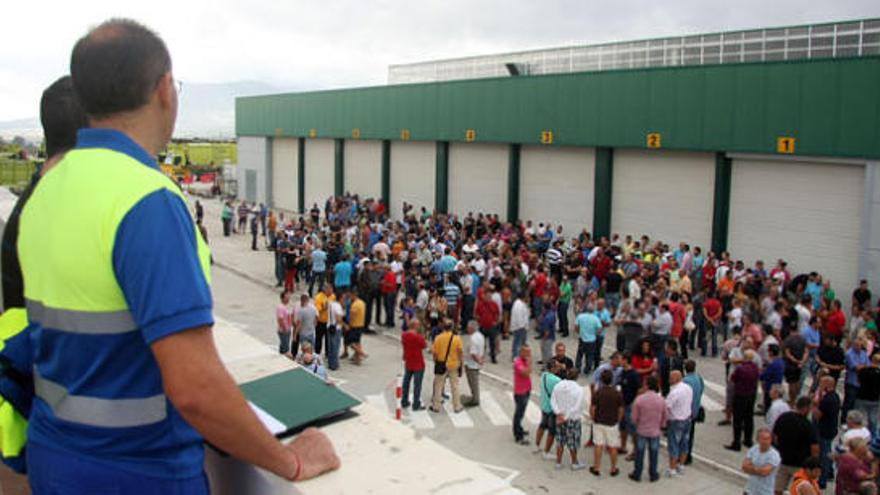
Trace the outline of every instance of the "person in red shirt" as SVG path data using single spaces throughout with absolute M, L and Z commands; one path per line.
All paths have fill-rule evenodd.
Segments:
M 600 282 L 604 281 L 611 267 L 612 262 L 610 257 L 606 256 L 603 249 L 599 248 L 596 253 L 596 254 L 591 263 L 591 270 L 593 275 Z
M 715 277 L 717 269 L 716 265 L 715 260 L 711 258 L 711 252 L 710 257 L 704 264 L 702 271 L 702 287 L 710 290 L 714 290 L 715 284 Z
M 492 299 L 488 286 L 486 284 L 478 290 L 477 301 L 474 313 L 476 319 L 481 333 L 489 344 L 490 356 L 492 363 L 497 363 L 497 343 L 496 338 L 500 316 L 500 311 L 496 303 Z
M 825 331 L 834 336 L 835 340 L 839 343 L 843 337 L 843 333 L 846 323 L 846 316 L 842 310 L 842 306 L 840 300 L 835 300 L 832 304 L 832 310 L 826 319 L 825 326 Z
M 405 408 L 410 406 L 409 395 L 410 382 L 413 381 L 413 391 L 412 410 L 417 411 L 423 409 L 421 402 L 421 391 L 424 374 L 425 364 L 424 356 L 423 352 L 427 345 L 426 339 L 419 333 L 419 320 L 413 320 L 405 331 L 401 334 L 401 341 L 403 349 L 403 358 L 405 368 L 402 387 L 402 397 L 401 406 Z
M 380 285 L 380 290 L 382 294 L 386 316 L 386 322 L 385 326 L 392 328 L 395 326 L 394 321 L 395 308 L 397 299 L 397 275 L 386 265 L 383 269 L 385 270 Z
M 718 353 L 717 335 L 723 312 L 722 306 L 714 291 L 705 290 L 706 298 L 703 304 L 703 325 L 700 330 L 699 338 L 701 350 L 701 354 L 704 358 L 707 353 L 707 338 L 711 338 L 711 343 L 712 357 L 716 357 Z

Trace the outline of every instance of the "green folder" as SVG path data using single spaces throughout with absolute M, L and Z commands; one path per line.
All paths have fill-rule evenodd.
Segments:
M 330 423 L 353 415 L 351 408 L 359 404 L 359 400 L 301 368 L 296 368 L 242 384 L 240 388 L 265 425 L 278 437 L 289 435 L 308 427 Z

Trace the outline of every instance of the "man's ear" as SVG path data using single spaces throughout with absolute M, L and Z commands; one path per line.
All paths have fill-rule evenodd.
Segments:
M 174 104 L 174 100 L 176 97 L 174 85 L 175 83 L 172 73 L 168 70 L 160 79 L 156 89 L 156 93 L 160 104 L 163 108 L 171 108 Z

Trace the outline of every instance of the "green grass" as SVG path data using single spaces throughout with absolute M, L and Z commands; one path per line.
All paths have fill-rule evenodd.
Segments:
M 7 186 L 14 186 L 27 184 L 36 170 L 36 162 L 30 161 L 15 160 L 5 157 L 0 157 L 0 185 Z

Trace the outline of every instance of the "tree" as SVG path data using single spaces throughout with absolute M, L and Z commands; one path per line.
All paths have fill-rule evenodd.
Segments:
M 19 146 L 24 147 L 28 144 L 24 137 L 20 136 L 15 136 L 13 139 L 12 143 L 15 145 Z

